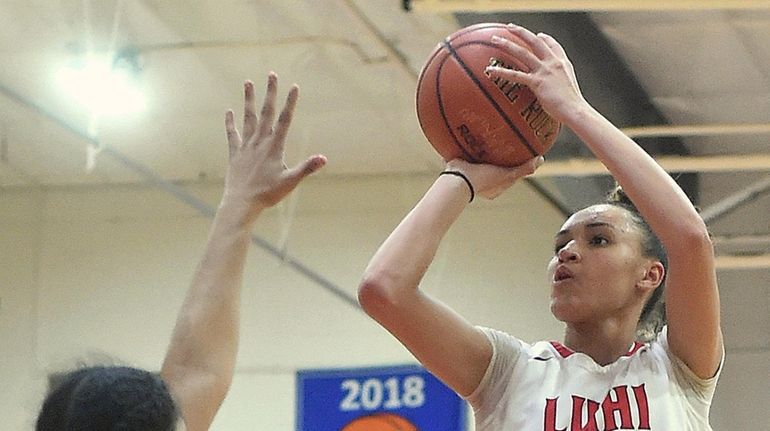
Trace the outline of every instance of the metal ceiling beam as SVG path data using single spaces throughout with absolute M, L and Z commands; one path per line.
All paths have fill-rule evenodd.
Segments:
M 766 254 L 770 253 L 770 234 L 760 234 L 758 235 L 719 236 L 712 237 L 715 250 L 718 255 L 749 255 Z
M 770 174 L 763 179 L 752 184 L 703 210 L 700 215 L 707 224 L 731 212 L 746 203 L 754 200 L 766 193 L 770 192 Z
M 656 161 L 668 172 L 682 173 L 686 172 L 705 173 L 733 172 L 742 171 L 770 171 L 770 154 L 748 154 L 750 155 L 700 156 L 657 156 Z M 590 158 L 574 158 L 562 160 L 549 160 L 546 155 L 547 162 L 537 170 L 533 177 L 585 177 L 610 174 L 599 160 Z
M 741 124 L 737 123 L 735 124 L 712 124 L 690 125 L 656 125 L 650 126 L 628 127 L 622 129 L 626 135 L 632 138 L 679 137 L 700 136 L 744 135 L 751 135 L 770 134 L 770 123 L 751 123 Z
M 747 10 L 770 9 L 770 1 L 766 0 L 411 0 L 404 3 L 404 9 L 422 12 L 437 12 L 441 13 L 458 12 L 543 12 L 566 11 L 634 11 L 689 10 Z
M 732 247 L 743 246 L 763 247 L 768 248 L 768 252 L 770 252 L 770 234 L 761 234 L 759 235 L 741 235 L 719 236 L 715 236 L 712 240 L 716 246 Z
M 770 254 L 762 254 L 758 255 L 738 256 L 727 255 L 717 256 L 715 260 L 715 265 L 717 270 L 741 270 L 762 269 L 766 269 L 770 268 Z

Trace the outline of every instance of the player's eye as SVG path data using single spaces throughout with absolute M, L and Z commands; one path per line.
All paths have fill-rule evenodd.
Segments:
M 609 240 L 606 238 L 600 235 L 595 235 L 597 236 L 593 236 L 589 242 L 589 244 L 594 245 L 601 246 L 609 244 Z

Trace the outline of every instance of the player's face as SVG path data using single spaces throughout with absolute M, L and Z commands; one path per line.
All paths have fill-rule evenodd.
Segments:
M 569 217 L 555 237 L 554 255 L 548 266 L 548 278 L 552 286 L 551 299 L 551 311 L 557 319 L 570 323 L 582 323 L 601 320 L 638 311 L 638 303 L 644 300 L 644 292 L 636 288 L 637 283 L 644 275 L 648 260 L 642 256 L 642 235 L 625 209 L 609 205 L 595 205 L 582 210 Z

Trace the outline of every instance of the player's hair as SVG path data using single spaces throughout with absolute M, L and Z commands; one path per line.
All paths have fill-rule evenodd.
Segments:
M 158 374 L 139 369 L 121 366 L 91 366 L 49 376 L 49 392 L 43 404 L 36 423 L 36 431 L 172 431 L 175 427 L 178 415 L 175 405 L 166 386 Z
M 631 219 L 642 235 L 641 245 L 643 256 L 658 259 L 667 271 L 668 265 L 667 254 L 661 242 L 641 215 L 636 207 L 620 186 L 616 186 L 607 196 L 606 203 L 627 210 L 630 215 Z M 643 308 L 637 326 L 637 338 L 642 341 L 649 341 L 655 338 L 666 323 L 666 315 L 664 294 L 665 286 L 665 272 L 664 278 L 648 299 Z

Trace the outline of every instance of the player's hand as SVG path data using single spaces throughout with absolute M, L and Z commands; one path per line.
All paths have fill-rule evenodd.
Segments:
M 462 172 L 472 184 L 476 195 L 489 199 L 494 199 L 505 191 L 521 178 L 533 174 L 538 167 L 543 164 L 544 160 L 542 156 L 538 156 L 517 167 L 510 168 L 487 164 L 481 164 L 471 163 L 461 159 L 455 159 L 448 162 L 445 170 Z
M 559 122 L 567 122 L 567 116 L 576 111 L 579 106 L 586 103 L 581 93 L 575 74 L 574 69 L 563 48 L 554 38 L 544 33 L 535 34 L 523 27 L 509 24 L 507 29 L 519 39 L 524 41 L 528 46 L 523 46 L 504 38 L 493 36 L 491 41 L 504 49 L 515 58 L 517 64 L 523 66 L 521 70 L 517 70 L 498 67 L 488 67 L 486 71 L 492 78 L 496 77 L 523 84 L 530 88 L 546 111 Z
M 272 71 L 268 77 L 267 90 L 259 118 L 257 117 L 253 83 L 247 80 L 244 85 L 244 115 L 242 133 L 235 127 L 233 110 L 229 110 L 226 114 L 225 122 L 229 149 L 229 160 L 222 204 L 234 203 L 238 205 L 247 205 L 250 212 L 253 213 L 274 205 L 280 201 L 296 187 L 302 179 L 316 171 L 325 165 L 327 159 L 322 155 L 314 155 L 292 168 L 288 168 L 284 162 L 284 143 L 292 118 L 298 96 L 299 87 L 295 84 L 291 87 L 282 111 L 275 122 L 275 103 L 277 88 L 277 76 Z

